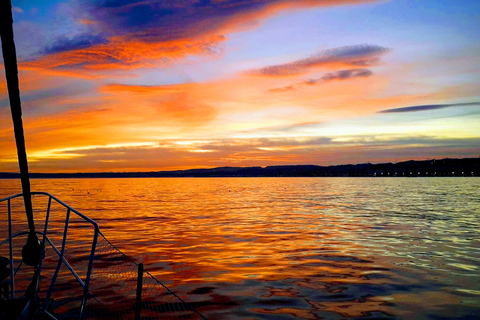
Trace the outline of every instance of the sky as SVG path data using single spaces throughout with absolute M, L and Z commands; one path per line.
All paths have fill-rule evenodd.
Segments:
M 13 14 L 27 155 L 31 172 L 109 172 L 174 170 L 227 166 L 318 165 L 395 162 L 410 160 L 480 157 L 480 3 L 476 0 L 410 0 L 406 1 L 342 0 L 195 0 L 162 1 L 150 0 L 78 0 L 52 1 L 12 0 Z M 18 172 L 14 135 L 2 61 L 0 80 L 0 172 Z

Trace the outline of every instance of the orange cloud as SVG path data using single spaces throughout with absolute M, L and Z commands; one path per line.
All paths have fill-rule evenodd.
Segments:
M 211 121 L 215 116 L 216 110 L 203 100 L 196 98 L 195 93 L 191 94 L 190 91 L 199 91 L 200 85 L 194 84 L 188 84 L 157 86 L 151 86 L 125 85 L 114 84 L 101 87 L 100 92 L 110 94 L 108 98 L 111 104 L 115 104 L 115 110 L 118 111 L 119 107 L 124 110 L 130 106 L 140 106 L 134 109 L 138 112 L 144 112 L 149 116 L 147 120 L 162 119 L 168 119 L 165 123 L 167 126 L 173 123 L 182 127 L 189 126 L 196 126 Z
M 79 20 L 80 23 L 86 25 L 91 25 L 97 23 L 93 20 L 87 19 L 85 18 L 83 18 Z
M 165 67 L 170 65 L 177 60 L 185 58 L 190 55 L 196 55 L 213 56 L 218 53 L 212 48 L 225 39 L 223 36 L 208 36 L 197 39 L 186 39 L 152 43 L 128 39 L 130 38 L 121 36 L 110 38 L 108 44 L 99 44 L 86 48 L 56 53 L 44 56 L 34 61 L 22 62 L 18 65 L 21 70 L 33 70 L 41 72 L 43 74 L 87 78 L 97 78 L 102 76 L 98 71 L 123 70 L 129 70 L 141 68 L 161 67 Z
M 164 94 L 179 93 L 184 92 L 193 86 L 191 84 L 173 85 L 148 86 L 134 85 L 109 84 L 111 85 L 106 85 L 101 87 L 99 92 L 108 93 L 135 93 L 148 94 L 148 93 L 156 95 Z

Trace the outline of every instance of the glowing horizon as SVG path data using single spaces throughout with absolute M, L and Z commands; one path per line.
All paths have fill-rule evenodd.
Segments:
M 226 166 L 256 166 L 302 164 L 324 165 L 385 162 L 453 157 L 476 157 L 480 155 L 480 27 L 476 20 L 480 7 L 477 1 L 465 1 L 458 5 L 443 1 L 423 1 L 421 5 L 405 1 L 304 0 L 298 1 L 187 1 L 181 2 L 133 1 L 56 0 L 41 2 L 13 0 L 13 10 L 25 135 L 31 172 L 157 171 Z M 0 92 L 0 172 L 18 172 L 14 139 L 4 74 L 2 69 Z

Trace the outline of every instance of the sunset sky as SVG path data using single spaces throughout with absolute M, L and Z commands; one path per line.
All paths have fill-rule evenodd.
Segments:
M 51 1 L 13 0 L 14 31 L 17 51 L 24 125 L 30 172 L 150 171 L 227 166 L 256 166 L 306 164 L 328 165 L 354 163 L 397 162 L 401 160 L 480 156 L 480 2 L 476 0 L 413 0 L 403 1 L 307 0 L 285 1 L 253 0 L 170 1 L 138 0 L 101 1 L 81 0 Z M 0 171 L 18 171 L 14 136 L 3 69 L 0 78 Z

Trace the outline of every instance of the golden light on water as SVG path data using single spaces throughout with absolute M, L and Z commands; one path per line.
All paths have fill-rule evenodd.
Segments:
M 357 317 L 374 314 L 402 317 L 415 317 L 472 315 L 478 307 L 478 267 L 476 199 L 477 178 L 202 178 L 141 179 L 62 179 L 32 180 L 33 190 L 46 189 L 97 221 L 104 235 L 130 257 L 145 263 L 146 269 L 170 287 L 191 301 L 200 301 L 200 311 L 212 319 L 222 319 L 228 314 L 251 319 L 267 315 L 289 315 L 309 319 L 322 316 Z M 75 243 L 92 236 L 72 229 L 72 248 L 80 248 Z M 15 180 L 3 182 L 4 192 L 13 193 L 20 188 Z M 44 202 L 37 212 L 45 211 L 46 206 Z

